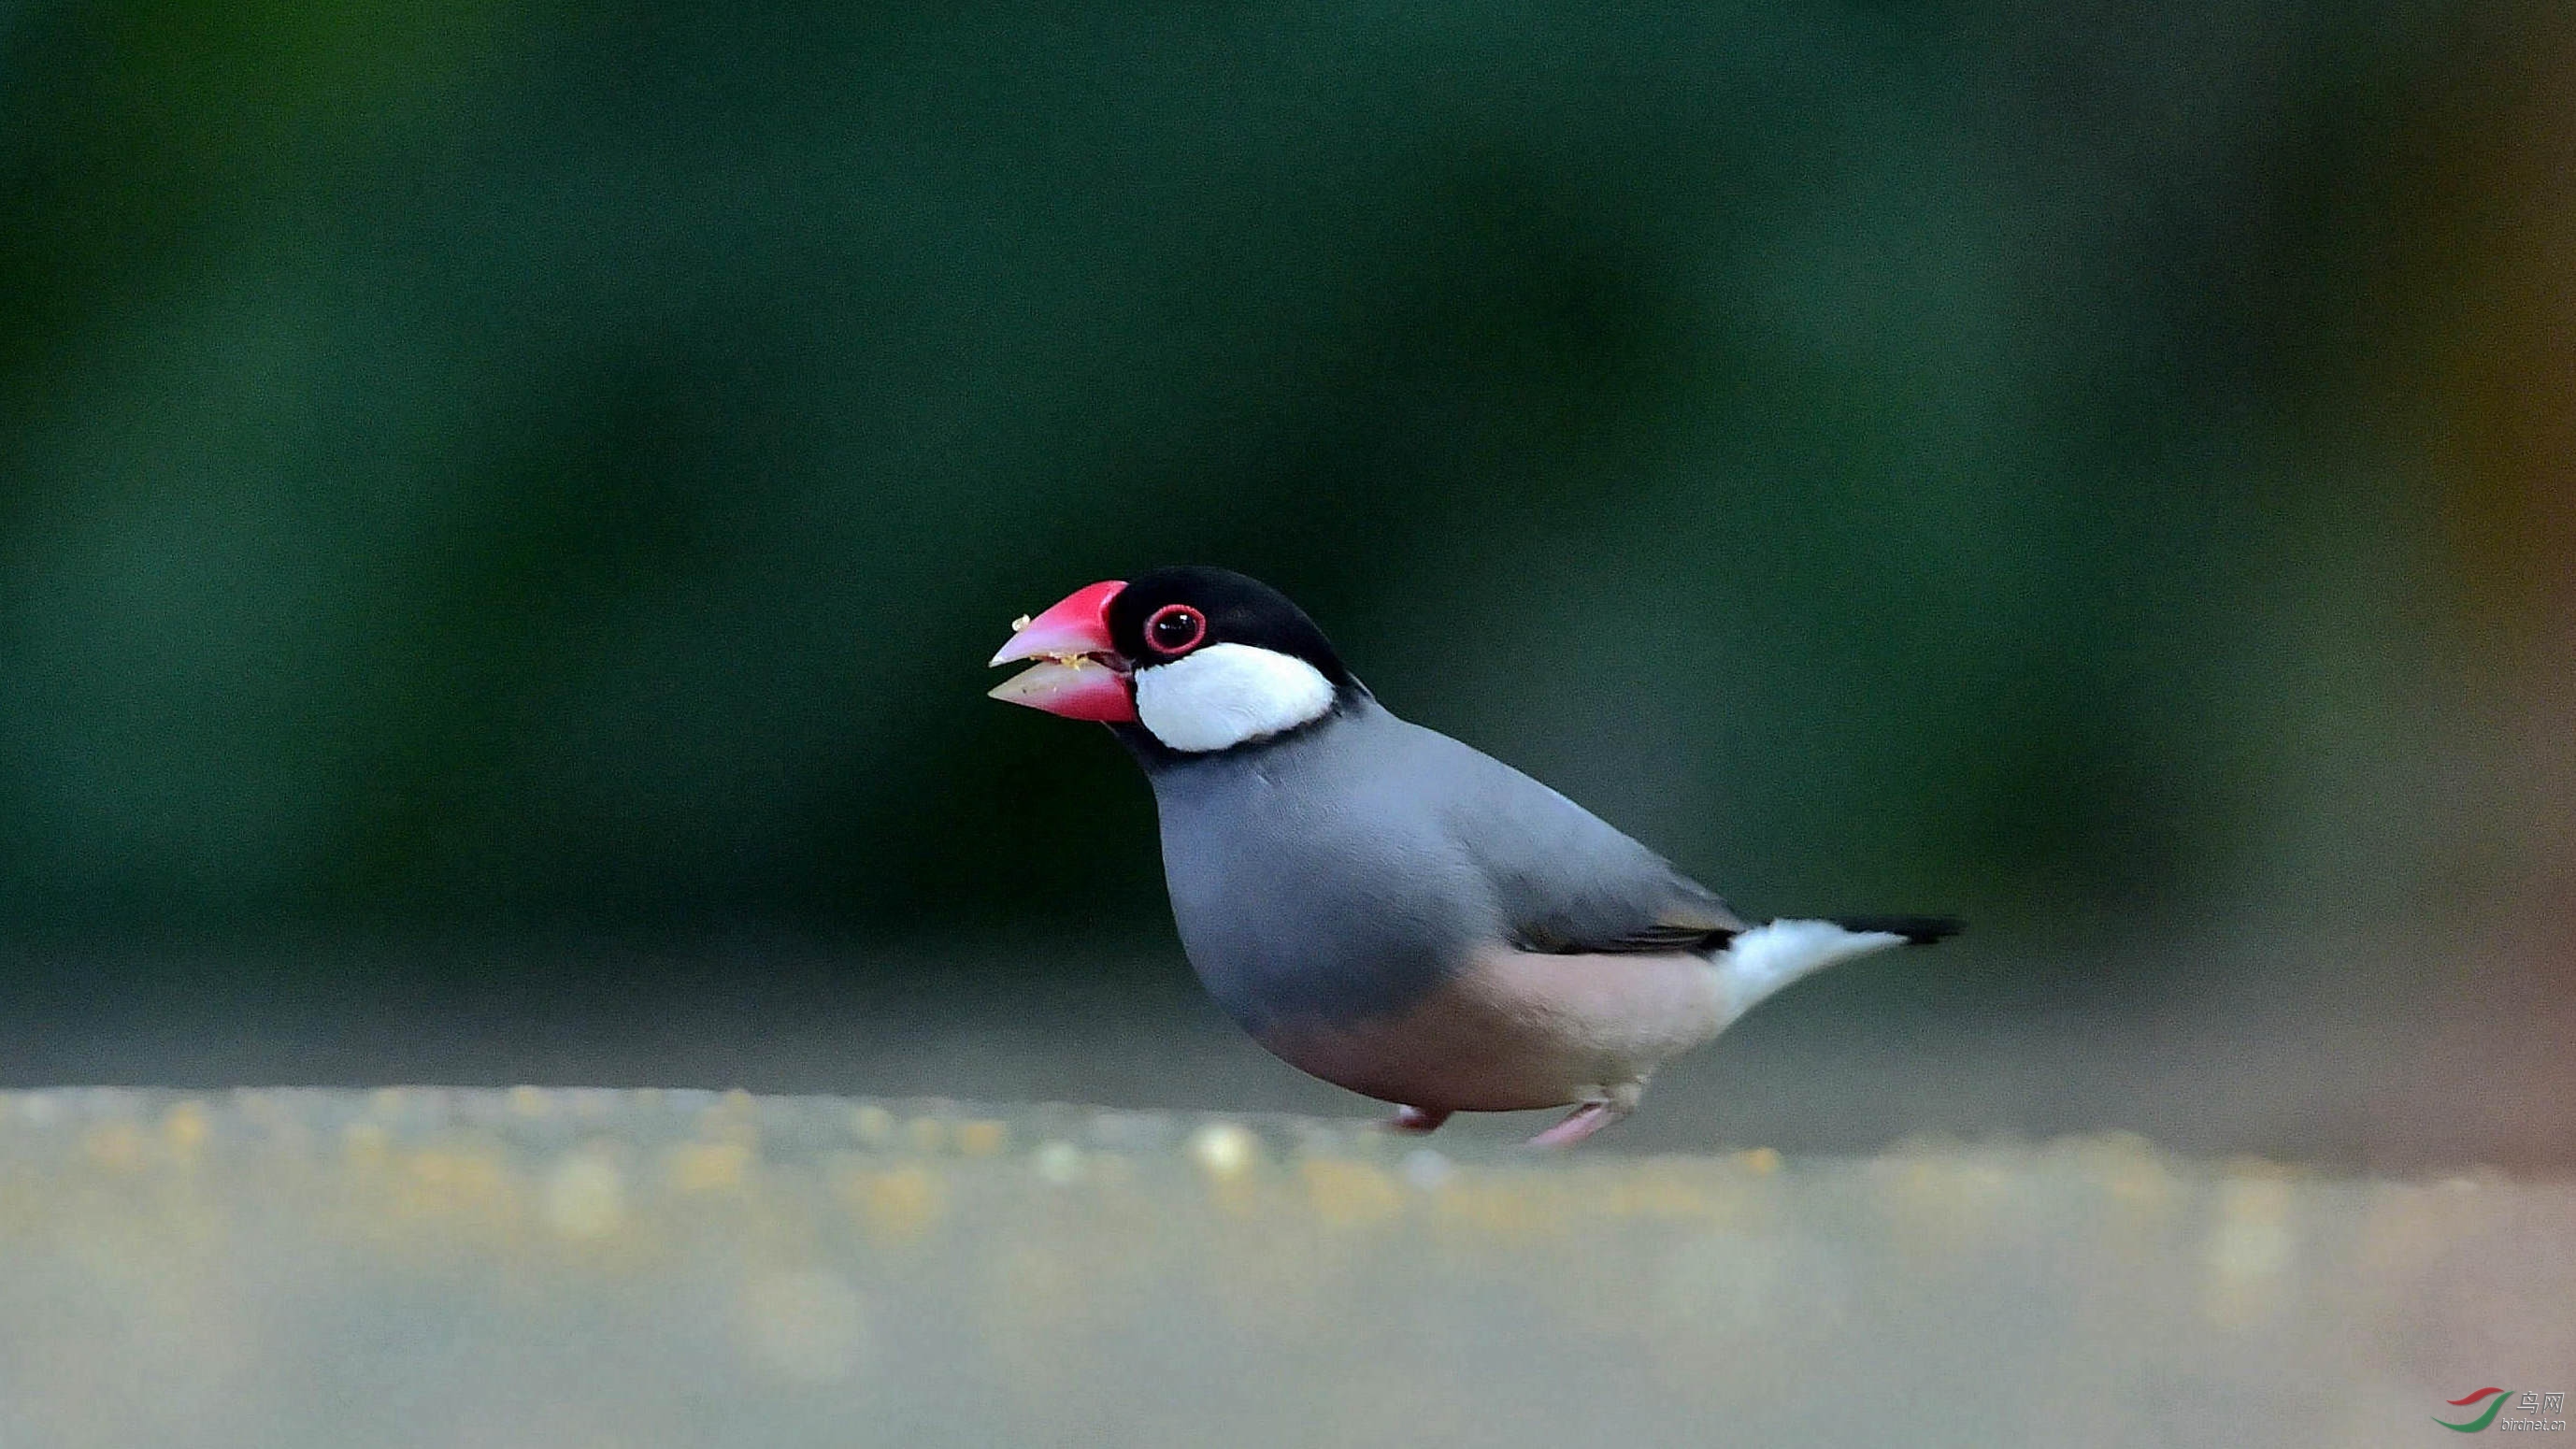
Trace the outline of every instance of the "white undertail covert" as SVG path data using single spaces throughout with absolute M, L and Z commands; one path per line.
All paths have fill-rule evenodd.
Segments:
M 1835 964 L 1906 943 L 1903 935 L 1881 931 L 1852 931 L 1827 920 L 1777 920 L 1735 936 L 1714 959 L 1724 993 L 1725 1019 L 1731 1022 L 1774 993 L 1809 974 Z

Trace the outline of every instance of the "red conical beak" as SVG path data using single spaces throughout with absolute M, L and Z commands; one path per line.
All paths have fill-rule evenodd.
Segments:
M 1041 661 L 989 691 L 990 697 L 1065 717 L 1111 723 L 1137 720 L 1127 666 L 1112 644 L 1107 621 L 1110 602 L 1125 586 L 1123 581 L 1103 581 L 1076 591 L 1035 617 L 1017 625 L 1012 638 L 990 661 L 991 667 L 1028 658 Z

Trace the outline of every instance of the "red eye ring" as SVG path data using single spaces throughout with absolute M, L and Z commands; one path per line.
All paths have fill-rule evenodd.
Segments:
M 1143 632 L 1147 645 L 1159 653 L 1176 656 L 1194 648 L 1204 639 L 1207 625 L 1204 614 L 1189 605 L 1174 603 L 1158 608 L 1147 620 Z M 1160 633 L 1167 620 L 1186 619 L 1187 636 L 1168 643 Z

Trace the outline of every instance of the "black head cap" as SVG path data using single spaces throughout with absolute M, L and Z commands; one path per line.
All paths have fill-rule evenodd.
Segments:
M 1248 576 L 1221 568 L 1185 565 L 1161 568 L 1134 579 L 1111 601 L 1107 619 L 1114 647 L 1138 669 L 1150 668 L 1216 643 L 1235 643 L 1293 656 L 1312 665 L 1339 690 L 1356 686 L 1328 639 L 1304 612 L 1278 591 Z

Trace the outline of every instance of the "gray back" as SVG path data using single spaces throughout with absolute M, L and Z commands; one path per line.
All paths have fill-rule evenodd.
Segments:
M 1253 1032 L 1286 1019 L 1348 1020 L 1397 1013 L 1463 967 L 1474 950 L 1506 942 L 1545 950 L 1638 949 L 1635 939 L 1675 919 L 1720 926 L 1734 923 L 1719 900 L 1641 845 L 1548 787 L 1453 739 L 1398 719 L 1363 692 L 1354 690 L 1333 716 L 1277 739 L 1202 757 L 1139 747 L 1156 795 L 1170 902 L 1185 950 L 1211 994 Z

